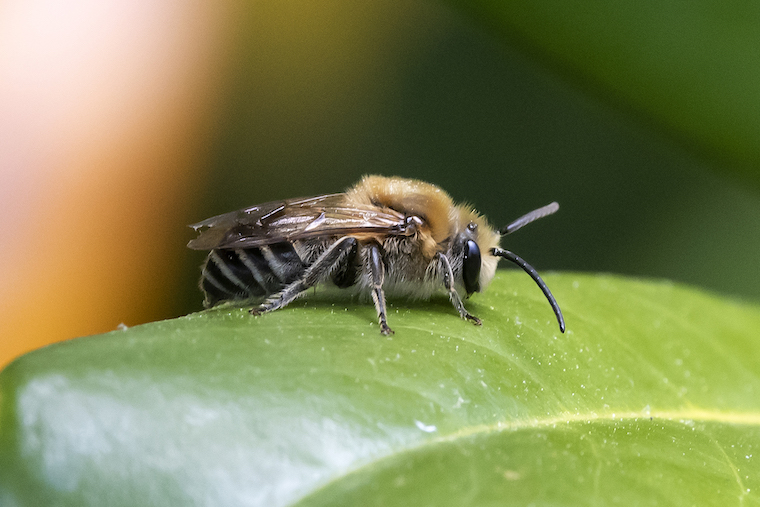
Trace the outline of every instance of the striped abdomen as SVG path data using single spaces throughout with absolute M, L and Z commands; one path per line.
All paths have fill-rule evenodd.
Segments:
M 260 247 L 237 249 L 217 249 L 210 252 L 203 267 L 200 285 L 205 295 L 204 306 L 209 307 L 223 301 L 262 298 L 280 291 L 286 286 L 302 277 L 308 267 L 325 248 L 321 245 L 314 244 L 299 248 L 306 259 L 302 258 L 291 243 L 283 242 Z M 340 287 L 346 287 L 354 284 L 356 274 L 355 261 L 357 251 L 353 250 L 340 264 L 331 277 L 334 283 Z

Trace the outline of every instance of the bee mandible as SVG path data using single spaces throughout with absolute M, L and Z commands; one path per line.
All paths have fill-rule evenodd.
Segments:
M 193 250 L 210 250 L 202 269 L 200 286 L 205 295 L 204 306 L 208 308 L 226 300 L 259 302 L 250 312 L 257 315 L 284 307 L 316 285 L 324 283 L 371 296 L 377 311 L 381 334 L 388 335 L 394 333 L 387 323 L 386 294 L 425 300 L 443 289 L 462 318 L 479 326 L 482 320 L 467 312 L 459 292 L 469 296 L 486 288 L 494 276 L 498 261 L 503 258 L 516 264 L 536 282 L 553 309 L 561 332 L 565 331 L 564 318 L 554 297 L 535 269 L 516 254 L 499 247 L 500 237 L 511 233 L 536 220 L 556 212 L 560 206 L 555 202 L 532 211 L 496 231 L 472 207 L 455 204 L 449 195 L 437 186 L 417 180 L 396 177 L 367 176 L 343 193 L 269 202 L 213 217 L 190 226 L 201 234 L 187 245 Z

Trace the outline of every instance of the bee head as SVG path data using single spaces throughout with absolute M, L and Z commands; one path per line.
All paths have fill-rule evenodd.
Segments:
M 536 220 L 554 213 L 560 206 L 555 202 L 526 214 L 497 231 L 491 228 L 484 219 L 470 208 L 462 206 L 457 208 L 458 215 L 454 221 L 459 225 L 450 249 L 449 256 L 456 280 L 465 290 L 468 297 L 472 294 L 484 290 L 493 278 L 498 262 L 502 258 L 514 263 L 532 277 L 547 298 L 556 316 L 561 332 L 565 330 L 564 318 L 554 297 L 535 269 L 520 257 L 510 251 L 499 248 L 500 237 L 511 233 Z
M 490 254 L 490 250 L 498 246 L 499 238 L 499 233 L 490 227 L 483 218 L 470 209 L 461 206 L 457 222 L 461 225 L 452 242 L 450 255 L 456 280 L 465 288 L 467 296 L 485 289 L 493 278 L 498 260 L 498 258 Z

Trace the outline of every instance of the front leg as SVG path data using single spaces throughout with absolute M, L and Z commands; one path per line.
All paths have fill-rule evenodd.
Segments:
M 454 278 L 453 271 L 447 257 L 440 252 L 436 254 L 442 268 L 444 285 L 448 292 L 450 300 L 457 310 L 463 319 L 472 321 L 476 325 L 480 325 L 482 324 L 481 320 L 469 313 L 466 309 L 461 299 L 454 286 Z
M 349 251 L 357 245 L 356 237 L 343 237 L 329 247 L 304 271 L 303 276 L 286 287 L 281 291 L 273 295 L 256 308 L 249 310 L 254 315 L 274 311 L 287 305 L 309 288 L 323 280 L 344 258 Z
M 385 295 L 382 287 L 384 280 L 384 274 L 385 268 L 382 258 L 380 246 L 376 243 L 372 243 L 367 246 L 368 250 L 368 262 L 373 284 L 372 297 L 377 311 L 381 334 L 386 335 L 394 334 L 394 332 L 387 324 Z

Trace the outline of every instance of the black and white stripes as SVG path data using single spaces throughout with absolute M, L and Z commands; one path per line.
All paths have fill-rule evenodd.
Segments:
M 267 296 L 281 290 L 288 284 L 298 279 L 307 267 L 291 243 L 284 242 L 256 248 L 238 249 L 217 249 L 210 252 L 202 269 L 201 287 L 205 294 L 205 306 L 210 307 L 221 301 Z

